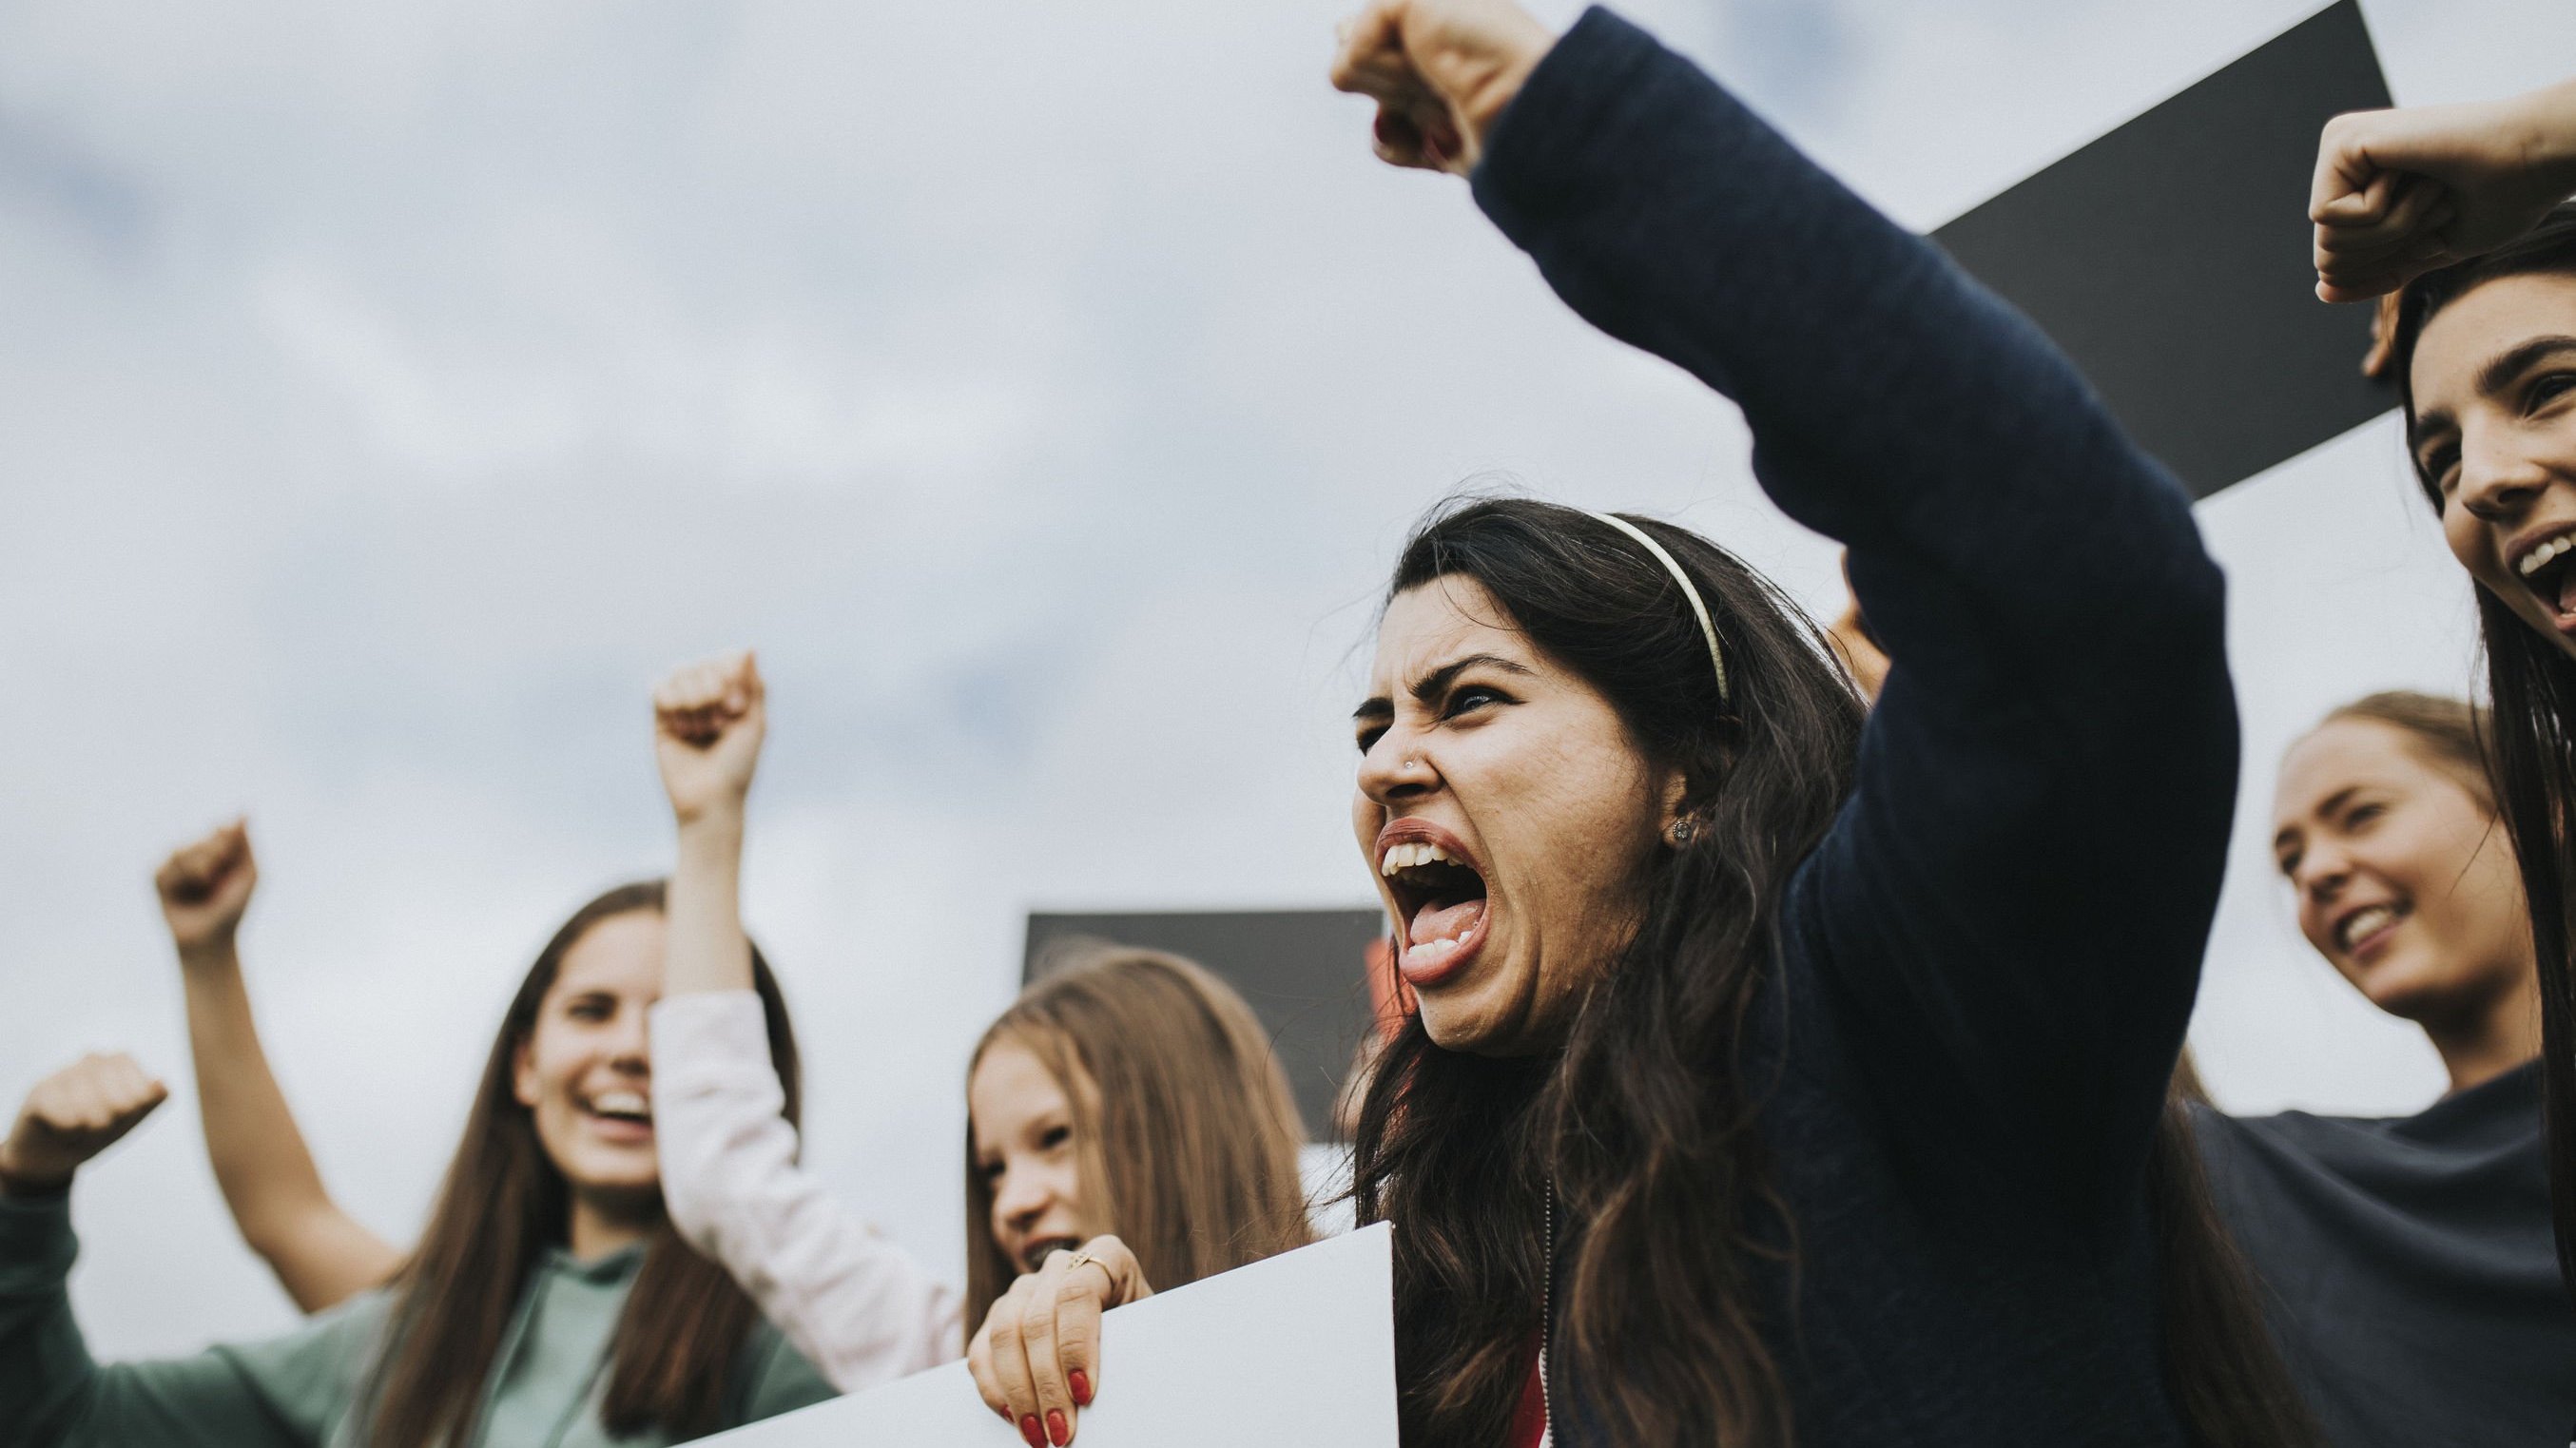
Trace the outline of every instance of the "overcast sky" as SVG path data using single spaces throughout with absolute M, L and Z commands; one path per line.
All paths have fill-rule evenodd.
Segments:
M 249 809 L 265 875 L 244 943 L 271 1051 L 334 1189 L 388 1236 L 415 1231 L 507 992 L 554 923 L 600 886 L 665 868 L 669 828 L 647 752 L 645 692 L 666 666 L 745 642 L 762 649 L 775 717 L 752 822 L 749 918 L 785 976 L 809 1046 L 811 1162 L 898 1238 L 952 1273 L 963 1248 L 958 1162 L 964 1051 L 1015 986 L 1026 910 L 1366 904 L 1369 884 L 1347 835 L 1348 713 L 1371 597 L 1410 519 L 1463 481 L 1506 476 L 1566 501 L 1663 513 L 1721 537 L 1821 613 L 1839 604 L 1831 546 L 1777 519 L 1748 482 L 1740 424 L 1685 376 L 1588 332 L 1447 180 L 1387 171 L 1367 154 L 1367 109 L 1322 82 L 1338 0 L 569 5 L 551 0 L 116 5 L 0 4 L 0 636 L 13 705 L 0 762 L 0 1095 L 93 1047 L 131 1048 L 178 1088 L 161 1117 L 82 1179 L 77 1300 L 102 1355 L 170 1351 L 286 1326 L 293 1314 L 230 1232 L 198 1146 L 175 977 L 146 880 L 162 851 Z M 2298 940 L 2258 843 L 2274 757 L 2326 706 L 2376 686 L 2466 687 L 2471 612 L 2382 423 L 2201 508 L 2233 588 L 2250 798 L 2196 1035 L 2212 1082 L 2238 1108 L 2412 1109 L 2441 1083 L 2421 1039 L 2363 1007 Z M 1628 12 L 1697 55 L 1904 222 L 1929 228 L 2239 54 L 2314 8 L 2303 0 L 1650 0 Z M 2576 50 L 2576 10 L 2544 0 L 2379 0 L 2366 6 L 2402 101 L 2487 95 L 2549 80 Z

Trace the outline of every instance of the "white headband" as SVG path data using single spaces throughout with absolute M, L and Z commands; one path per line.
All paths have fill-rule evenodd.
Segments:
M 1704 635 L 1722 701 L 1730 700 L 1727 673 L 1713 623 L 1700 593 L 1678 561 L 1661 545 L 1644 531 L 1622 518 L 1603 512 L 1593 512 L 1588 515 L 1614 528 L 1638 542 L 1658 560 L 1680 587 Z

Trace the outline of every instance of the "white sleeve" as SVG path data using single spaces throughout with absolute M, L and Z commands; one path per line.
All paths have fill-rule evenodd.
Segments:
M 783 1094 L 770 1058 L 759 996 L 748 990 L 676 995 L 654 1005 L 651 1018 L 653 1103 L 663 1194 L 673 1224 L 687 1241 L 725 1267 L 774 1325 L 842 1392 L 854 1391 L 948 1361 L 962 1353 L 961 1295 L 837 1202 L 797 1162 L 797 1132 L 782 1116 Z

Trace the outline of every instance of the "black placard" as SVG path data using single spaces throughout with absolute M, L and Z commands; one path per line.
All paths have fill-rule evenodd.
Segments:
M 1959 262 L 2047 330 L 2087 374 L 2137 441 L 2173 470 L 2196 498 L 2206 497 L 2340 434 L 2395 405 L 2394 391 L 2361 375 L 2372 309 L 2317 302 L 2306 204 L 2321 127 L 2334 114 L 2392 103 L 2356 0 L 2340 0 L 2267 44 L 1936 231 L 1935 238 Z
M 1370 946 L 1386 933 L 1384 913 L 1370 909 L 1219 912 L 1033 913 L 1028 917 L 1023 980 L 1036 978 L 1046 963 L 1049 947 L 1063 940 L 1086 939 L 1167 951 L 1203 965 L 1240 991 L 1270 1033 L 1310 1135 L 1319 1141 L 1335 1136 L 1334 1103 L 1371 1018 L 1366 972 Z

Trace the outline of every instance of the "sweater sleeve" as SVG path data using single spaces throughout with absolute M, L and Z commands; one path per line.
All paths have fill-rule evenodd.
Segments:
M 693 1245 L 723 1265 L 795 1347 L 844 1393 L 893 1379 L 956 1357 L 962 1350 L 959 1295 L 838 1203 L 797 1163 L 797 1132 L 783 1117 L 783 1094 L 770 1058 L 760 1003 L 750 991 L 689 993 L 667 998 L 653 1008 L 654 1104 L 665 1200 L 674 1224 Z
M 1572 307 L 1605 331 L 1683 366 L 1743 408 L 1760 484 L 1791 517 L 1848 545 L 1853 589 L 1895 661 L 1861 743 L 1855 786 L 1831 833 L 1794 880 L 1783 921 L 1787 989 L 1819 1002 L 1900 1160 L 1930 1172 L 2031 1173 L 2081 1206 L 2131 1199 L 2196 986 L 2222 870 L 2235 784 L 2237 721 L 2223 654 L 2223 587 L 2176 484 L 2128 440 L 2078 373 L 2041 333 L 1938 252 L 1855 197 L 1698 69 L 1598 8 L 1559 41 L 1497 123 L 1472 184 L 1479 203 Z
M 66 1198 L 23 1200 L 0 1197 L 0 1448 L 316 1448 L 347 1408 L 362 1357 L 374 1335 L 370 1299 L 334 1311 L 283 1337 L 254 1345 L 219 1347 L 185 1358 L 103 1366 L 90 1357 L 66 1293 L 66 1278 L 77 1251 Z

